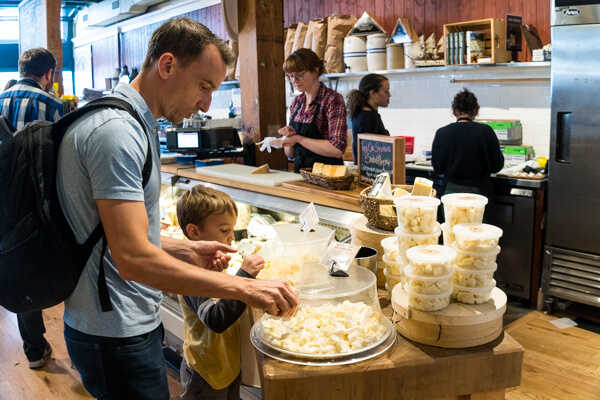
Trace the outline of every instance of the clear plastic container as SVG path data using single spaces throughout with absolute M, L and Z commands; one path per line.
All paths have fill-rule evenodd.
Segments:
M 436 311 L 441 310 L 445 308 L 449 305 L 450 301 L 450 297 L 453 292 L 452 289 L 446 292 L 439 294 L 433 295 L 429 295 L 412 292 L 408 286 L 408 282 L 403 286 L 404 292 L 409 296 L 409 306 L 415 309 L 422 311 Z
M 452 294 L 452 299 L 462 303 L 469 304 L 479 304 L 487 302 L 491 298 L 491 294 L 493 290 L 496 286 L 496 281 L 492 280 L 487 286 L 483 287 L 466 287 L 454 284 L 454 288 Z
M 471 252 L 480 253 L 494 252 L 498 245 L 499 240 L 503 233 L 502 229 L 492 225 L 486 224 L 460 224 L 454 226 L 453 229 L 458 249 Z
M 390 258 L 395 260 L 398 255 L 398 239 L 396 236 L 392 236 L 386 238 L 381 241 L 381 245 L 384 250 L 384 255 L 388 255 L 389 257 Z
M 465 269 L 477 269 L 484 270 L 493 268 L 496 262 L 497 256 L 501 249 L 498 245 L 493 252 L 483 253 L 475 253 L 461 250 L 457 248 L 457 244 L 455 241 L 451 247 L 457 251 L 457 255 L 454 264 Z
M 299 289 L 299 297 L 300 303 L 296 315 L 290 318 L 282 318 L 264 315 L 253 328 L 262 344 L 294 357 L 315 358 L 332 357 L 359 353 L 374 347 L 387 338 L 392 327 L 381 313 L 377 291 L 377 280 L 375 275 L 368 270 L 355 265 L 350 265 L 347 277 L 333 277 L 327 273 L 327 268 L 316 262 L 303 263 Z
M 451 264 L 455 260 L 457 253 L 453 248 L 439 245 L 426 245 L 410 248 L 406 253 L 415 274 L 425 276 L 441 276 L 452 272 Z
M 396 207 L 398 219 L 398 226 L 407 232 L 416 233 L 429 233 L 433 231 L 437 223 L 437 209 L 441 201 L 435 197 L 417 196 L 403 196 L 393 200 Z
M 279 279 L 283 276 L 289 277 L 294 276 L 299 279 L 301 275 L 301 269 L 303 262 L 299 258 L 290 256 L 284 256 L 269 260 L 266 260 L 264 268 L 258 273 L 257 278 L 266 280 Z
M 422 276 L 415 273 L 413 268 L 410 264 L 404 268 L 404 274 L 407 279 L 406 284 L 411 292 L 415 293 L 431 295 L 444 293 L 452 289 L 451 280 L 453 276 L 453 272 L 444 275 L 436 276 Z
M 497 263 L 492 268 L 483 270 L 465 269 L 454 265 L 454 274 L 452 280 L 454 284 L 465 287 L 483 287 L 489 285 L 493 278 L 494 273 L 497 269 Z
M 467 193 L 453 193 L 441 196 L 441 201 L 444 207 L 445 222 L 451 227 L 463 223 L 482 223 L 485 207 L 489 200 L 485 196 Z
M 451 246 L 455 241 L 455 236 L 453 232 L 453 228 L 448 225 L 447 223 L 443 223 L 442 225 L 441 223 L 441 227 L 443 238 L 443 245 L 446 246 Z
M 281 224 L 277 225 L 271 225 L 283 243 L 284 249 L 283 256 L 289 256 L 296 257 L 302 262 L 317 261 L 321 259 L 326 249 L 330 242 L 334 237 L 335 231 L 324 226 L 318 225 L 312 231 L 305 234 L 301 229 L 301 224 Z
M 394 259 L 387 255 L 383 255 L 383 261 L 385 262 L 387 270 L 392 274 L 395 275 L 401 275 L 403 274 L 403 270 L 406 263 L 404 263 L 398 262 L 400 256 Z
M 383 273 L 386 279 L 386 285 L 392 289 L 398 284 L 402 284 L 406 282 L 406 278 L 405 275 L 395 275 L 390 273 L 387 269 L 388 268 L 384 268 Z
M 406 255 L 407 250 L 413 247 L 424 245 L 433 245 L 438 244 L 441 231 L 441 229 L 436 225 L 431 233 L 413 233 L 407 232 L 400 228 L 396 228 L 395 231 L 398 241 L 398 246 L 399 256 L 402 262 L 406 265 L 409 261 Z

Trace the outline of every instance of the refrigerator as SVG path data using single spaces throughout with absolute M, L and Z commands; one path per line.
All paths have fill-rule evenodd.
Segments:
M 550 157 L 548 164 L 548 189 L 542 291 L 548 296 L 600 306 L 600 39 L 600 0 L 552 0 L 551 7 L 552 60 L 551 65 L 551 134 Z

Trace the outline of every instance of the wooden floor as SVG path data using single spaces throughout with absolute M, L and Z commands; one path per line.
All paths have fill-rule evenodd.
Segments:
M 578 328 L 558 329 L 548 322 L 556 317 L 534 311 L 507 326 L 506 331 L 524 346 L 525 352 L 521 386 L 507 390 L 506 400 L 600 400 L 600 335 Z M 0 400 L 81 399 L 91 398 L 81 384 L 77 371 L 72 368 L 67 353 L 63 335 L 62 306 L 58 306 L 43 312 L 47 330 L 46 336 L 53 347 L 53 353 L 46 366 L 39 370 L 30 370 L 25 356 L 23 352 L 15 315 L 0 307 Z M 177 374 L 168 367 L 172 399 L 177 398 L 181 390 Z

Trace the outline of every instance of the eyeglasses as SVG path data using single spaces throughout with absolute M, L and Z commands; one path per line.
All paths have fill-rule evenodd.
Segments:
M 308 72 L 308 70 L 305 70 L 305 71 L 294 73 L 286 74 L 286 77 L 288 81 L 292 82 L 294 79 L 294 77 L 296 81 L 301 81 L 304 77 L 306 72 Z

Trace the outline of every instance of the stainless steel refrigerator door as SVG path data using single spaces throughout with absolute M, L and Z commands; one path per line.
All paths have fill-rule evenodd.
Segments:
M 600 39 L 600 25 L 572 25 L 552 28 L 552 93 L 551 136 L 546 243 L 553 246 L 593 253 L 600 253 Z

